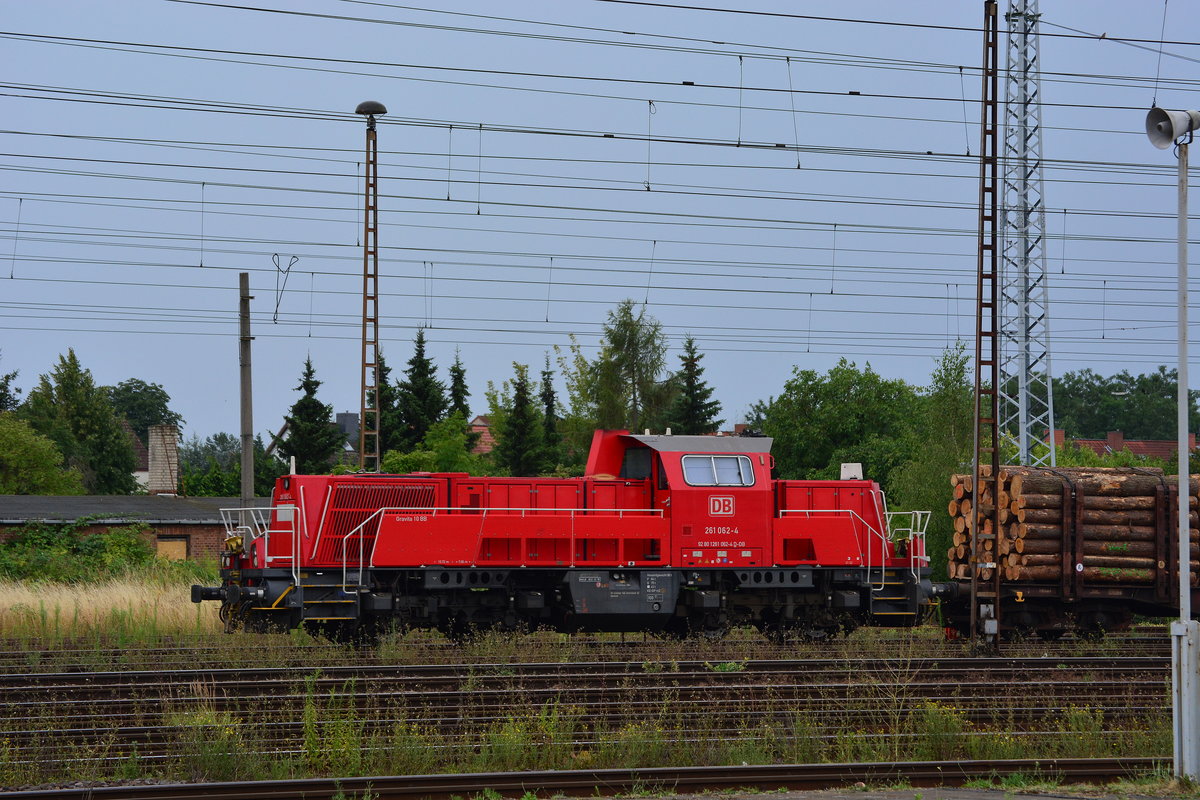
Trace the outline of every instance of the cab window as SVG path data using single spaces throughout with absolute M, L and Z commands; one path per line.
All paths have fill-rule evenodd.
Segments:
M 755 481 L 751 462 L 748 457 L 739 455 L 686 455 L 681 459 L 685 478 L 689 485 L 698 486 L 753 486 Z
M 651 461 L 652 451 L 647 448 L 632 448 L 625 451 L 619 477 L 623 479 L 637 480 L 649 478 L 651 473 Z

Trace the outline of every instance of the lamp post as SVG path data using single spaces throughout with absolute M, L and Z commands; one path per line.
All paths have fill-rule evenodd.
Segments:
M 1148 138 L 1156 148 L 1165 149 L 1175 143 L 1178 149 L 1178 211 L 1177 234 L 1178 282 L 1178 400 L 1178 488 L 1179 588 L 1180 619 L 1171 624 L 1174 761 L 1174 775 L 1194 780 L 1200 779 L 1200 662 L 1197 651 L 1200 646 L 1200 624 L 1192 620 L 1190 576 L 1188 412 L 1190 407 L 1188 395 L 1187 228 L 1188 147 L 1195 130 L 1200 127 L 1200 111 L 1170 111 L 1155 107 L 1147 114 L 1145 127 Z

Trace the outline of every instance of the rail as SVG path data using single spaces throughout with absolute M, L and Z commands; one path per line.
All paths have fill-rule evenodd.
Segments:
M 475 794 L 482 785 L 499 795 L 589 796 L 606 797 L 646 792 L 649 787 L 659 793 L 743 793 L 748 789 L 833 789 L 859 783 L 932 787 L 959 786 L 983 780 L 990 785 L 1006 777 L 1035 777 L 1056 783 L 1105 782 L 1157 774 L 1170 767 L 1169 758 L 1132 756 L 1105 758 L 1058 758 L 802 764 L 581 769 L 274 780 L 56 788 L 21 791 L 20 796 L 29 800 L 189 800 L 239 800 L 246 797 L 305 797 L 311 800 L 329 800 L 349 796 L 446 800 Z
M 489 515 L 504 514 L 521 518 L 532 516 L 542 516 L 569 517 L 571 521 L 570 546 L 571 558 L 570 566 L 574 567 L 575 539 L 575 518 L 582 516 L 616 516 L 619 520 L 626 517 L 659 518 L 663 516 L 663 509 L 642 509 L 569 508 L 547 507 L 540 508 L 518 507 L 437 507 L 411 506 L 407 507 L 390 507 L 378 509 L 352 530 L 343 535 L 341 546 L 342 556 L 343 588 L 347 585 L 349 566 L 347 555 L 347 541 L 356 534 L 361 538 L 363 529 L 374 519 L 388 513 L 419 513 L 427 516 L 452 515 L 457 516 L 480 517 L 480 524 L 476 542 L 477 546 L 481 544 L 484 526 Z M 363 588 L 362 577 L 364 549 L 361 545 L 358 549 L 358 574 L 359 588 Z M 374 548 L 378 536 L 371 539 L 371 558 L 367 565 L 373 566 Z

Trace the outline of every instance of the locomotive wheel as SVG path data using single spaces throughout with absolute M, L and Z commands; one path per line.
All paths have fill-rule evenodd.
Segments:
M 341 645 L 357 645 L 360 641 L 360 626 L 352 622 L 328 622 L 308 623 L 313 633 L 322 637 L 333 643 Z
M 244 629 L 249 606 L 249 602 L 240 602 L 238 603 L 222 603 L 219 610 L 219 618 L 224 624 L 226 634 L 238 632 Z
M 691 618 L 691 625 L 693 632 L 706 639 L 715 641 L 724 638 L 730 631 L 730 623 L 726 612 L 709 610 L 701 616 Z
M 689 628 L 687 618 L 681 615 L 677 615 L 670 618 L 664 627 L 662 633 L 666 636 L 676 640 L 681 640 L 686 639 L 689 634 Z
M 789 637 L 789 631 L 781 625 L 775 624 L 764 625 L 764 623 L 757 626 L 761 634 L 771 643 L 777 645 L 784 645 L 788 643 Z
M 824 642 L 831 641 L 836 639 L 840 630 L 838 626 L 829 627 L 825 626 L 805 625 L 796 628 L 796 635 L 802 640 L 808 642 Z
M 440 623 L 438 629 L 451 643 L 461 646 L 469 643 L 476 633 L 476 628 L 472 625 L 465 612 L 459 612 Z

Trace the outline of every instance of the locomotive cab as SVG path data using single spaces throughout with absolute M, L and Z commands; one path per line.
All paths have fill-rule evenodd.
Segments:
M 771 440 L 763 437 L 738 437 L 650 435 L 638 436 L 616 431 L 596 432 L 586 474 L 605 474 L 606 468 L 619 463 L 619 477 L 649 478 L 652 488 L 652 504 L 670 520 L 670 551 L 673 562 L 682 567 L 761 567 L 770 565 L 773 502 Z

